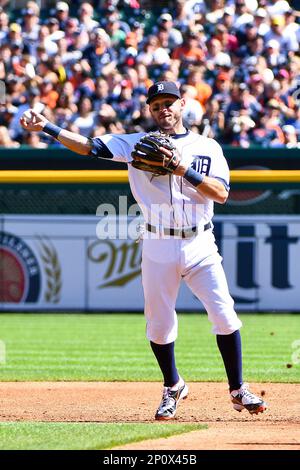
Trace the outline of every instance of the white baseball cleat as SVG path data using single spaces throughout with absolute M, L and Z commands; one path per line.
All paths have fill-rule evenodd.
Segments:
M 238 390 L 234 390 L 230 393 L 232 404 L 233 402 L 233 408 L 239 412 L 245 409 L 251 414 L 256 414 L 264 412 L 267 408 L 267 404 L 260 398 L 252 393 L 248 389 L 248 384 L 243 384 Z
M 184 381 L 181 378 L 178 383 L 178 387 L 164 387 L 163 392 L 162 400 L 157 411 L 155 415 L 155 420 L 168 420 L 174 418 L 176 414 L 178 404 L 181 399 L 187 398 L 188 392 L 188 388 Z

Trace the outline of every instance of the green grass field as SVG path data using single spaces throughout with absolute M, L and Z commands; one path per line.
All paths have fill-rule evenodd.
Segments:
M 145 323 L 142 315 L 114 314 L 101 315 L 65 314 L 0 314 L 0 381 L 54 381 L 58 380 L 93 381 L 161 381 L 161 375 L 145 336 Z M 0 449 L 105 449 L 123 445 L 130 442 L 169 436 L 204 428 L 198 424 L 157 423 L 139 424 L 135 423 L 121 424 L 72 423 L 2 422 L 0 426 Z M 247 381 L 270 382 L 300 382 L 300 364 L 293 363 L 292 355 L 295 351 L 292 346 L 293 342 L 300 339 L 300 315 L 293 314 L 281 315 L 240 315 L 244 325 L 242 332 L 244 359 L 244 377 Z M 214 337 L 210 332 L 211 327 L 205 315 L 179 315 L 179 336 L 176 346 L 178 368 L 187 381 L 225 381 L 226 377 Z
M 172 423 L 164 424 L 160 423 L 148 424 L 143 423 L 139 424 L 119 424 L 115 423 L 111 424 L 79 423 L 0 423 L 0 450 L 96 450 L 109 449 L 113 447 L 120 446 L 132 442 L 136 442 L 147 439 L 165 438 L 174 435 L 203 429 L 208 426 L 197 424 L 180 424 Z
M 145 324 L 143 315 L 113 314 L 100 315 L 66 314 L 0 314 L 0 339 L 6 350 L 6 360 L 0 363 L 0 381 L 43 381 L 47 380 L 110 381 L 161 381 L 161 375 L 145 335 Z M 286 365 L 292 363 L 293 341 L 300 338 L 300 315 L 293 314 L 281 315 L 240 315 L 244 325 L 241 330 L 243 342 L 244 362 L 244 376 L 247 381 L 278 382 L 300 382 L 300 364 L 287 369 Z M 187 381 L 226 381 L 222 362 L 215 341 L 215 337 L 210 332 L 211 327 L 205 315 L 179 315 L 179 336 L 176 345 L 178 367 Z

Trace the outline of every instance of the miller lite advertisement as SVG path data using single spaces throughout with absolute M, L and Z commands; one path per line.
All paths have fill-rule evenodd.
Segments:
M 5 311 L 101 311 L 105 312 L 142 311 L 144 303 L 141 278 L 142 237 L 138 235 L 137 224 L 132 218 L 117 218 L 116 231 L 109 221 L 109 237 L 99 236 L 99 217 L 83 216 L 2 216 L 0 233 L 0 310 Z M 300 311 L 300 216 L 215 216 L 214 221 L 214 232 L 225 270 L 230 292 L 234 299 L 237 310 L 250 312 L 269 311 L 279 312 Z M 204 311 L 203 306 L 183 282 L 178 297 L 176 307 L 178 311 Z

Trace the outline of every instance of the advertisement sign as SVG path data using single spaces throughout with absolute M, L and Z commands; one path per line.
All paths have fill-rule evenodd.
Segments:
M 217 218 L 215 225 L 215 232 L 218 237 L 219 248 L 223 258 L 223 263 L 231 294 L 234 298 L 237 309 L 247 311 L 261 311 L 280 310 L 284 312 L 288 310 L 293 311 L 300 310 L 300 216 L 255 216 L 251 217 L 239 216 L 227 217 Z
M 73 218 L 54 216 L 2 216 L 0 229 L 0 310 L 25 310 L 32 311 L 44 309 L 48 310 L 65 309 L 85 309 L 84 299 L 86 276 L 84 269 L 86 257 L 85 240 L 86 226 L 83 231 L 79 231 L 80 223 Z
M 142 311 L 144 302 L 141 279 L 142 242 L 128 237 L 99 239 L 97 229 L 100 217 L 82 216 L 2 216 L 0 224 L 0 310 L 5 311 L 122 311 Z M 300 311 L 300 216 L 216 216 L 214 220 L 214 233 L 221 253 L 230 291 L 238 311 Z M 176 305 L 178 311 L 194 311 L 203 310 L 202 304 L 182 282 Z M 127 220 L 119 217 L 118 225 L 122 234 L 126 233 Z

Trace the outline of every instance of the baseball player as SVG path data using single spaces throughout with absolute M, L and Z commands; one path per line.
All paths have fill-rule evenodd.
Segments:
M 263 412 L 267 406 L 263 400 L 249 391 L 242 378 L 242 361 L 240 329 L 242 325 L 234 309 L 234 303 L 229 293 L 227 283 L 214 237 L 212 220 L 214 202 L 223 204 L 227 200 L 229 188 L 229 170 L 220 145 L 215 141 L 192 132 L 184 127 L 182 117 L 185 103 L 175 82 L 161 81 L 149 87 L 147 99 L 151 114 L 161 132 L 170 136 L 179 156 L 173 173 L 158 176 L 134 167 L 133 154 L 145 133 L 138 133 L 87 138 L 58 127 L 33 110 L 29 119 L 24 117 L 19 122 L 28 131 L 43 131 L 76 153 L 128 163 L 129 184 L 135 199 L 142 209 L 145 220 L 145 228 L 142 257 L 142 280 L 145 300 L 146 334 L 163 376 L 164 381 L 163 396 L 155 415 L 157 420 L 167 420 L 175 417 L 179 401 L 188 396 L 188 387 L 176 368 L 174 348 L 177 335 L 177 318 L 174 306 L 182 278 L 204 305 L 223 360 L 228 379 L 230 398 L 235 410 L 245 409 L 252 414 Z M 167 159 L 171 151 L 162 149 Z

